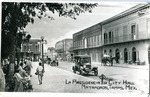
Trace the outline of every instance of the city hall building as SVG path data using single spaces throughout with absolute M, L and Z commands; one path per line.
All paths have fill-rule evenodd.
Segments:
M 119 63 L 124 64 L 122 63 L 139 64 L 148 64 L 150 60 L 150 4 L 139 4 L 127 10 L 108 19 L 101 22 L 100 23 L 86 29 L 76 33 L 73 35 L 73 39 L 74 53 L 77 54 L 87 54 L 91 56 L 93 61 L 97 62 L 101 62 L 101 59 L 105 53 L 111 56 L 115 57 L 115 63 Z
M 99 62 L 101 61 L 102 55 L 102 44 L 101 39 L 102 41 L 101 37 L 102 39 L 101 25 L 99 24 L 97 24 L 93 26 L 83 30 L 77 33 L 73 34 L 73 43 L 74 55 L 90 55 L 92 59 L 92 61 Z

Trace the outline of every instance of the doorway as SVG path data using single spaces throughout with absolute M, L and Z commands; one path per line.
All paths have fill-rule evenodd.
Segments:
M 115 60 L 116 58 L 116 63 L 119 63 L 120 56 L 120 52 L 119 49 L 116 49 L 116 51 L 115 58 L 116 56 Z
M 124 50 L 124 63 L 127 63 L 128 57 L 128 51 L 126 47 Z
M 133 47 L 132 52 L 132 62 L 135 63 L 136 63 L 136 49 L 137 48 Z

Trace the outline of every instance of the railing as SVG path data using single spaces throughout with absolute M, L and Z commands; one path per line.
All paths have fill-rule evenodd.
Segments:
M 101 42 L 101 43 L 99 43 L 99 46 L 97 42 L 92 43 L 88 43 L 87 46 L 87 48 L 90 48 L 100 46 L 102 45 L 102 42 L 103 41 L 104 45 L 109 44 L 111 44 L 118 43 L 131 41 L 143 39 L 150 39 L 150 35 L 146 34 L 148 33 L 143 32 L 143 34 L 141 31 L 141 35 L 139 32 L 137 35 L 126 34 L 128 35 L 117 36 L 112 38 L 104 39 L 104 40 L 98 42 Z M 78 46 L 80 45 L 77 46 L 73 48 L 76 49 L 81 49 L 86 48 L 82 45 Z
M 147 39 L 150 38 L 150 35 L 145 34 L 141 33 L 143 34 L 133 35 L 130 34 L 128 35 L 117 36 L 112 38 L 104 39 L 104 44 L 108 44 L 117 43 L 130 41 L 143 39 Z

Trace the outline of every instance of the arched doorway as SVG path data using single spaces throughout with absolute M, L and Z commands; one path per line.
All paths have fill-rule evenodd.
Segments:
M 124 63 L 127 63 L 128 57 L 128 51 L 126 47 L 124 50 Z
M 104 50 L 104 55 L 108 53 L 106 52 L 108 51 Z
M 109 53 L 109 55 L 112 56 L 112 50 L 110 48 Z
M 132 49 L 132 62 L 135 63 L 136 63 L 136 48 L 134 46 Z
M 116 49 L 115 58 L 116 56 L 115 60 L 116 58 L 116 63 L 119 63 L 120 56 L 120 52 L 119 49 Z

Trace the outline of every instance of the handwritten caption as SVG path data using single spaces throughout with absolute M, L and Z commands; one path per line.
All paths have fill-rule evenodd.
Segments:
M 66 78 L 65 83 L 67 85 L 81 85 L 81 88 L 84 89 L 90 89 L 105 90 L 137 90 L 136 86 L 135 88 L 135 83 L 133 82 L 127 81 L 129 80 L 115 81 L 111 81 L 111 80 L 103 82 L 103 83 L 100 81 L 81 81 L 76 79 L 68 80 Z

